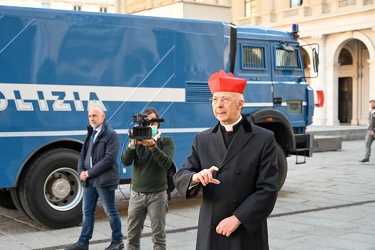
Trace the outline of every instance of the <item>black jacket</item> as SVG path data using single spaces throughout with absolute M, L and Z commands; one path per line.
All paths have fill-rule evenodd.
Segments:
M 88 170 L 89 178 L 93 180 L 93 186 L 96 187 L 113 186 L 113 188 L 117 188 L 119 182 L 118 171 L 118 166 L 116 161 L 119 148 L 119 139 L 117 133 L 105 122 L 104 122 L 101 130 L 94 142 L 92 152 L 92 168 L 86 170 L 84 163 L 88 147 L 89 141 L 88 141 L 91 137 L 93 129 L 91 126 L 87 126 L 88 132 L 84 144 L 81 151 L 78 163 L 78 173 Z M 84 181 L 82 183 L 84 187 L 87 182 Z
M 199 217 L 196 250 L 225 250 L 229 249 L 242 250 L 252 249 L 257 250 L 269 249 L 268 242 L 267 217 L 271 214 L 276 201 L 277 195 L 278 165 L 276 151 L 276 143 L 272 132 L 250 123 L 244 118 L 242 124 L 236 133 L 230 146 L 226 149 L 219 123 L 215 128 L 206 130 L 196 135 L 193 144 L 191 153 L 184 165 L 174 176 L 174 181 L 177 189 L 181 195 L 187 198 L 195 197 L 198 193 L 199 189 L 203 188 L 203 198 Z M 211 183 L 205 186 L 199 184 L 189 191 L 190 181 L 193 174 L 216 165 L 220 169 L 212 175 L 219 180 L 220 184 L 216 185 Z M 216 227 L 220 221 L 234 214 L 242 223 L 230 237 L 223 236 L 216 233 Z

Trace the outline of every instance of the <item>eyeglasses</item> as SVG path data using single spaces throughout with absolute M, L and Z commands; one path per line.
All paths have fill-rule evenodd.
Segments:
M 225 104 L 226 104 L 230 103 L 232 99 L 237 99 L 239 98 L 227 97 L 223 96 L 225 97 L 213 97 L 209 99 L 210 103 L 215 104 L 216 104 L 220 101 Z

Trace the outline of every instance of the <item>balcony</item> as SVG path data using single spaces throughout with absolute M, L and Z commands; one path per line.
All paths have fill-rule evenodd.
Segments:
M 269 10 L 264 13 L 259 13 L 255 16 L 249 17 L 234 17 L 233 23 L 237 24 L 246 25 L 251 25 L 276 26 L 293 23 L 297 20 L 302 21 L 306 19 L 322 18 L 323 15 L 330 16 L 334 16 L 340 14 L 353 13 L 358 12 L 362 12 L 366 10 L 371 10 L 375 9 L 375 0 L 341 0 L 337 1 L 324 1 L 322 2 L 314 1 L 310 4 L 305 4 L 302 6 L 284 9 L 275 9 Z
M 131 2 L 130 1 L 127 3 L 125 7 L 126 7 L 127 13 L 133 13 L 151 9 L 156 8 L 163 6 L 179 3 L 186 3 L 193 4 L 191 3 L 210 5 L 214 5 L 231 6 L 231 0 L 135 0 Z

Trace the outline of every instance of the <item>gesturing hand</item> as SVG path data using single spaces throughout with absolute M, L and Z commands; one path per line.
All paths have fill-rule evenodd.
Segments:
M 191 185 L 193 185 L 199 182 L 201 182 L 205 187 L 208 183 L 219 184 L 220 184 L 220 181 L 216 179 L 213 178 L 213 172 L 219 170 L 216 166 L 212 166 L 212 167 L 208 169 L 204 169 L 197 173 L 193 175 L 191 183 Z

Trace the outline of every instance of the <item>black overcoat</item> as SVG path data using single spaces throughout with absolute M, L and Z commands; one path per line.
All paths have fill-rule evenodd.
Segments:
M 269 249 L 268 244 L 267 219 L 274 207 L 277 196 L 277 190 L 278 168 L 276 152 L 276 143 L 272 132 L 252 124 L 243 118 L 242 124 L 236 133 L 230 146 L 226 149 L 219 124 L 215 127 L 197 134 L 194 139 L 191 153 L 184 165 L 176 174 L 174 178 L 176 187 L 180 194 L 188 198 L 196 197 L 201 187 L 203 188 L 203 197 L 199 216 L 196 249 L 203 250 L 258 250 Z M 214 177 L 221 181 L 218 185 L 210 183 L 204 187 L 200 184 L 189 190 L 190 182 L 193 174 L 216 165 L 220 170 L 214 173 Z M 216 233 L 216 227 L 220 221 L 234 214 L 242 223 L 231 236 L 227 237 Z

